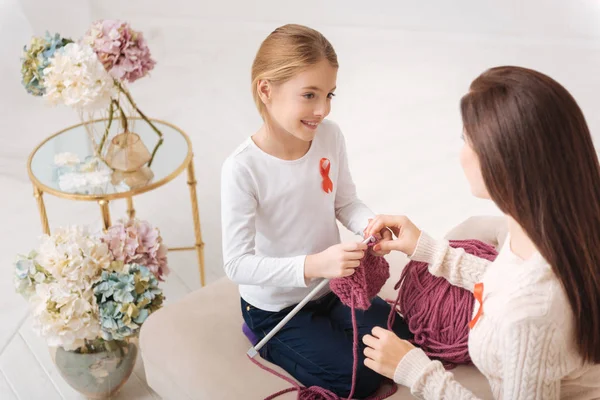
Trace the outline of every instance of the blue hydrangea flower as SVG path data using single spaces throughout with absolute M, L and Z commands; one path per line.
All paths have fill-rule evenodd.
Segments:
M 33 37 L 30 43 L 29 48 L 25 45 L 22 60 L 22 84 L 29 93 L 37 96 L 41 96 L 45 94 L 44 81 L 44 70 L 49 64 L 56 51 L 68 44 L 73 42 L 71 39 L 63 38 L 57 33 L 53 36 L 46 32 L 45 37 Z
M 129 336 L 137 334 L 140 327 L 151 313 L 161 307 L 163 300 L 162 290 L 158 286 L 158 281 L 148 268 L 135 264 L 125 265 L 124 272 L 103 272 L 100 280 L 94 286 L 94 293 L 99 306 L 102 336 L 106 340 L 122 340 Z

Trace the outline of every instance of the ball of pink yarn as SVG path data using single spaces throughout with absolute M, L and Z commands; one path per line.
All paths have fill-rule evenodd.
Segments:
M 414 335 L 413 344 L 423 349 L 428 356 L 442 361 L 447 368 L 451 368 L 457 364 L 467 364 L 471 362 L 468 350 L 469 321 L 473 318 L 474 297 L 470 291 L 453 285 L 444 278 L 434 276 L 429 272 L 427 263 L 411 261 L 406 266 L 396 287 L 400 287 L 397 302 L 400 314 L 404 316 L 410 330 Z M 477 240 L 450 241 L 450 246 L 456 248 L 462 248 L 468 253 L 492 261 L 496 258 L 497 252 L 494 247 Z

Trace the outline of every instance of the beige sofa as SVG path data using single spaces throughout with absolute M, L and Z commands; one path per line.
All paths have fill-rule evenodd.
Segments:
M 221 400 L 244 399 L 263 399 L 274 392 L 290 387 L 288 383 L 260 369 L 249 361 L 245 354 L 251 345 L 241 331 L 242 319 L 237 285 L 224 278 L 188 295 L 177 302 L 169 304 L 148 319 L 141 330 L 140 343 L 148 383 L 155 392 L 165 399 L 200 399 Z M 505 234 L 503 219 L 496 217 L 473 217 L 453 229 L 446 237 L 453 239 L 476 238 L 497 246 L 503 241 Z M 474 366 L 462 366 L 452 371 L 459 381 L 483 399 L 491 399 L 488 383 Z M 390 279 L 381 292 L 382 298 L 395 298 L 393 286 L 398 279 L 407 259 L 396 254 L 388 256 L 392 270 Z M 391 399 L 412 398 L 409 389 L 402 386 Z M 280 399 L 294 399 L 296 394 L 287 394 Z

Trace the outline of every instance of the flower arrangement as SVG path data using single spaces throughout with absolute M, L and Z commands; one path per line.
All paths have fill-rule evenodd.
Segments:
M 87 229 L 78 226 L 58 229 L 51 235 L 44 235 L 38 248 L 27 255 L 18 256 L 15 265 L 15 289 L 28 300 L 32 312 L 34 328 L 39 335 L 45 338 L 49 346 L 63 348 L 68 351 L 85 352 L 101 351 L 113 341 L 121 341 L 137 334 L 141 325 L 150 314 L 161 307 L 164 297 L 158 281 L 163 280 L 169 272 L 166 256 L 167 251 L 158 230 L 145 221 L 119 221 L 110 231 L 101 235 L 92 235 Z
M 139 115 L 160 138 L 151 155 L 146 149 L 148 156 L 144 161 L 151 165 L 155 154 L 163 140 L 161 132 L 151 120 L 139 109 L 126 86 L 148 75 L 156 63 L 153 58 L 142 33 L 134 30 L 127 22 L 115 20 L 102 20 L 93 23 L 81 39 L 75 41 L 69 38 L 63 38 L 58 33 L 53 36 L 48 33 L 43 37 L 33 37 L 29 45 L 24 47 L 22 62 L 22 84 L 31 95 L 44 97 L 50 105 L 64 104 L 77 110 L 82 120 L 91 119 L 97 111 L 104 114 L 106 123 L 102 133 L 89 132 L 93 144 L 96 157 L 100 157 L 112 148 L 105 149 L 111 127 L 114 120 L 119 121 L 123 131 L 124 139 L 116 140 L 118 144 L 129 144 L 130 126 L 128 116 Z M 114 165 L 110 165 L 115 169 L 127 169 Z M 111 158 L 106 156 L 106 161 L 110 164 Z

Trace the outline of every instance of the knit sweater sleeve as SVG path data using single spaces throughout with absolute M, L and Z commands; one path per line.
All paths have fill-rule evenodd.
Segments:
M 434 400 L 446 399 L 451 400 L 455 399 L 468 400 L 473 400 L 478 399 L 473 393 L 464 387 L 454 379 L 454 375 L 444 369 L 443 365 L 438 361 L 432 361 L 428 357 L 420 348 L 415 348 L 406 354 L 397 367 L 394 376 L 394 381 L 399 384 L 409 387 L 412 394 L 419 399 Z
M 507 325 L 505 329 L 501 329 L 504 340 L 502 357 L 503 373 L 502 399 L 526 399 L 555 400 L 560 398 L 560 385 L 562 377 L 568 372 L 564 369 L 567 363 L 561 361 L 560 353 L 563 353 L 557 327 L 550 324 L 528 320 L 515 324 Z M 414 396 L 421 399 L 464 399 L 468 400 L 477 399 L 475 395 L 455 380 L 453 374 L 445 370 L 439 361 L 431 361 L 422 350 L 417 348 L 410 351 L 397 366 L 394 377 L 395 382 L 409 387 Z
M 452 248 L 446 240 L 437 241 L 431 237 L 426 232 L 422 232 L 415 250 L 410 259 L 416 261 L 425 262 L 429 264 L 429 272 L 435 276 L 443 277 L 456 286 L 461 287 L 473 292 L 475 284 L 481 281 L 483 274 L 491 261 L 470 254 L 461 248 Z

